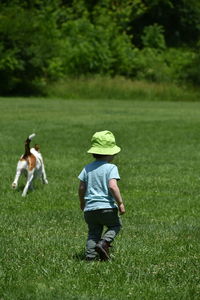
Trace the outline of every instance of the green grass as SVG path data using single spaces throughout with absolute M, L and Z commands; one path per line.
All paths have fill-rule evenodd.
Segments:
M 0 207 L 0 300 L 31 299 L 42 300 L 47 299 L 100 300 L 143 299 L 200 299 L 200 238 L 199 234 L 200 196 L 200 102 L 160 102 L 113 100 L 89 100 L 79 101 L 47 99 L 0 98 L 0 122 L 1 126 L 0 137 L 1 142 Z M 83 166 L 93 158 L 85 152 L 90 147 L 90 138 L 94 132 L 105 129 L 112 130 L 122 151 L 115 160 L 121 174 L 120 188 L 126 204 L 127 213 L 123 216 L 123 230 L 116 239 L 112 252 L 112 260 L 107 263 L 86 263 L 83 259 L 83 255 L 87 231 L 79 206 L 77 191 L 78 182 L 77 177 Z M 35 182 L 35 190 L 25 198 L 20 197 L 25 180 L 21 179 L 18 191 L 13 191 L 10 187 L 15 174 L 17 159 L 23 152 L 23 143 L 26 137 L 33 132 L 37 132 L 35 142 L 40 143 L 45 162 L 49 185 L 44 187 L 39 181 Z
M 135 81 L 121 77 L 114 77 L 114 78 L 98 76 L 94 76 L 91 78 L 84 77 L 82 78 L 67 78 L 59 82 L 54 83 L 50 85 L 46 88 L 46 92 L 48 96 L 53 98 L 57 97 L 65 99 L 97 99 L 126 100 L 169 101 L 199 101 L 199 89 L 195 89 L 194 87 L 184 86 L 179 86 L 174 84 L 162 83 L 157 83 L 141 81 Z

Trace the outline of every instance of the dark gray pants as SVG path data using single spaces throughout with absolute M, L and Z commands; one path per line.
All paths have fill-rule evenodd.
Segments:
M 95 250 L 95 246 L 102 238 L 110 243 L 114 240 L 115 236 L 117 235 L 121 228 L 121 223 L 120 219 L 118 215 L 118 210 L 119 209 L 115 208 L 113 209 L 103 209 L 91 211 L 85 211 L 84 216 L 85 220 L 88 225 L 88 237 L 86 245 L 86 257 L 90 258 L 94 258 L 97 254 Z M 103 235 L 102 235 L 104 227 L 106 225 L 107 229 Z

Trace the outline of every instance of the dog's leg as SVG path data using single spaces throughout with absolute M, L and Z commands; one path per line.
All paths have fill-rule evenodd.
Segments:
M 22 196 L 25 197 L 28 191 L 29 187 L 31 184 L 34 177 L 34 174 L 36 166 L 36 157 L 32 154 L 31 153 L 28 157 L 28 163 L 27 178 L 27 182 L 23 191 Z
M 12 188 L 15 189 L 17 188 L 20 175 L 21 175 L 21 170 L 19 169 L 17 169 L 16 174 L 14 180 L 12 184 Z
M 46 175 L 45 168 L 43 162 L 42 163 L 42 180 L 44 184 L 48 184 L 47 176 Z
M 33 183 L 34 179 L 34 177 L 32 181 L 31 181 L 28 189 L 31 190 L 35 189 L 34 188 Z
M 19 179 L 23 169 L 26 169 L 27 162 L 23 160 L 24 161 L 19 161 L 17 165 L 16 174 L 14 180 L 12 184 L 12 188 L 15 189 L 17 188 Z
M 43 184 L 48 184 L 48 182 L 45 170 L 43 159 L 41 153 L 40 156 L 39 160 L 41 164 L 41 176 Z
M 28 191 L 29 187 L 32 183 L 32 181 L 34 177 L 34 169 L 30 171 L 28 171 L 27 177 L 27 181 L 23 191 L 22 196 L 25 197 Z

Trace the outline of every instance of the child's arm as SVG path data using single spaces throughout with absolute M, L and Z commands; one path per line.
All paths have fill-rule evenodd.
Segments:
M 110 179 L 109 181 L 109 185 L 108 185 L 111 192 L 117 203 L 119 210 L 120 214 L 124 214 L 125 213 L 125 209 L 122 198 L 120 192 L 119 188 L 117 184 L 117 180 L 115 179 Z
M 86 186 L 85 182 L 81 181 L 80 182 L 78 192 L 79 196 L 80 204 L 81 211 L 82 209 L 83 211 L 85 204 L 84 196 L 86 191 Z

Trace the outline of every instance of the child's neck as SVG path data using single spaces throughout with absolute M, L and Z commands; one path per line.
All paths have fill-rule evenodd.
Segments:
M 113 160 L 113 156 L 110 155 L 106 156 L 106 155 L 100 158 L 96 158 L 96 161 L 105 161 L 109 163 L 110 162 Z

